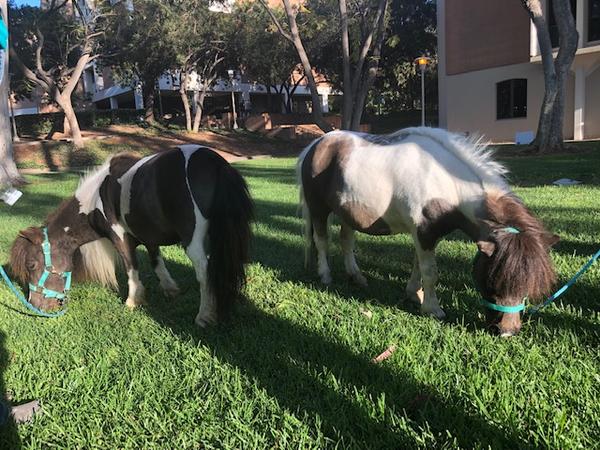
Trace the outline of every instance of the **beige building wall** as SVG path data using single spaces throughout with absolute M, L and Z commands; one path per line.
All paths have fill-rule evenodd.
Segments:
M 584 135 L 585 138 L 595 138 L 600 137 L 600 67 L 597 67 L 592 73 L 587 76 L 586 83 L 585 115 L 584 124 L 585 122 Z
M 529 131 L 536 131 L 541 104 L 544 94 L 544 82 L 541 64 L 524 63 L 465 73 L 446 77 L 447 128 L 452 131 L 478 133 L 495 142 L 514 142 L 516 132 Z M 527 117 L 497 120 L 496 115 L 496 83 L 512 78 L 527 78 Z M 572 75 L 568 81 L 565 111 L 564 137 L 568 139 L 573 138 L 574 86 L 574 79 Z

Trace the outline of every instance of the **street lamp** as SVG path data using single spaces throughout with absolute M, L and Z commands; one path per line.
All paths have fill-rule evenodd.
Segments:
M 233 111 L 233 129 L 238 129 L 237 118 L 235 102 L 235 95 L 233 87 L 233 82 L 235 71 L 232 69 L 228 69 L 227 71 L 230 79 L 231 89 L 232 113 Z
M 422 111 L 421 118 L 421 125 L 425 127 L 425 72 L 427 65 L 431 62 L 431 58 L 424 56 L 422 56 L 415 59 L 415 63 L 419 66 L 421 73 L 421 107 Z

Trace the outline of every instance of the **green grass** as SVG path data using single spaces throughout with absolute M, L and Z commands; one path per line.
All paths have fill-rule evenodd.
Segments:
M 200 331 L 192 325 L 199 298 L 192 268 L 180 247 L 165 248 L 167 265 L 185 293 L 176 300 L 164 299 L 142 251 L 142 277 L 149 295 L 149 307 L 131 313 L 123 307 L 124 278 L 120 294 L 90 284 L 75 287 L 67 316 L 52 321 L 20 315 L 22 309 L 4 286 L 0 287 L 1 359 L 3 387 L 17 400 L 40 399 L 45 411 L 30 425 L 2 430 L 3 448 L 195 448 L 593 448 L 600 440 L 600 264 L 596 265 L 565 296 L 523 327 L 521 335 L 506 341 L 486 333 L 470 275 L 470 263 L 476 247 L 455 234 L 439 245 L 440 280 L 438 294 L 449 317 L 444 323 L 423 317 L 401 302 L 412 263 L 412 246 L 407 236 L 375 238 L 358 236 L 358 260 L 371 284 L 365 289 L 347 285 L 336 239 L 332 259 L 335 284 L 329 289 L 320 288 L 315 274 L 303 271 L 299 218 L 295 217 L 297 196 L 291 159 L 270 159 L 238 164 L 249 183 L 258 209 L 246 302 L 240 305 L 229 323 Z M 562 240 L 552 253 L 562 283 L 568 279 L 600 245 L 600 152 L 564 157 L 508 159 L 517 192 Z M 33 176 L 22 201 L 11 209 L 0 204 L 0 261 L 6 261 L 8 247 L 19 229 L 37 223 L 76 187 L 75 174 Z M 573 177 L 586 182 L 584 186 L 561 188 L 547 185 L 558 177 Z M 369 361 L 393 343 L 398 348 L 389 359 L 376 366 Z

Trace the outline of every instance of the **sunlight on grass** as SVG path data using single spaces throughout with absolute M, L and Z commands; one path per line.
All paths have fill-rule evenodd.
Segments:
M 93 285 L 75 286 L 67 315 L 54 321 L 25 316 L 5 286 L 0 286 L 0 367 L 4 388 L 17 400 L 41 399 L 45 411 L 34 423 L 2 437 L 8 447 L 45 448 L 317 448 L 332 447 L 381 448 L 516 448 L 520 447 L 589 448 L 597 445 L 600 426 L 600 335 L 600 264 L 596 266 L 556 304 L 524 325 L 522 335 L 505 341 L 486 333 L 469 272 L 475 246 L 456 233 L 439 245 L 439 296 L 449 318 L 444 323 L 420 316 L 402 300 L 414 253 L 408 236 L 375 238 L 359 235 L 356 256 L 370 283 L 366 289 L 348 285 L 336 237 L 332 249 L 333 286 L 327 290 L 318 285 L 316 273 L 304 271 L 300 219 L 296 216 L 297 196 L 292 159 L 269 159 L 236 165 L 247 179 L 257 206 L 253 259 L 248 271 L 247 300 L 240 305 L 229 323 L 201 331 L 192 324 L 198 305 L 197 285 L 191 265 L 180 247 L 165 248 L 164 254 L 170 271 L 184 291 L 176 300 L 164 299 L 144 253 L 140 250 L 142 279 L 148 290 L 149 306 L 142 310 L 127 312 L 122 300 L 126 283 L 121 274 L 121 294 Z M 600 154 L 573 157 L 509 158 L 517 193 L 561 239 L 552 255 L 563 283 L 600 247 Z M 0 261 L 6 262 L 9 246 L 19 229 L 38 223 L 76 188 L 77 176 L 63 174 L 31 177 L 22 201 L 12 209 L 1 206 Z M 565 176 L 583 180 L 584 186 L 564 188 L 549 186 L 550 181 Z M 388 360 L 376 366 L 369 361 L 393 343 L 398 348 Z

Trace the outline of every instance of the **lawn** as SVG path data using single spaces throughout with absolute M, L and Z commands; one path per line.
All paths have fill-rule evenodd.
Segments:
M 228 323 L 201 331 L 192 324 L 199 301 L 192 267 L 180 247 L 164 248 L 168 267 L 185 292 L 175 300 L 164 299 L 142 250 L 142 277 L 149 295 L 149 307 L 131 312 L 123 308 L 124 277 L 121 294 L 91 284 L 74 287 L 67 316 L 52 320 L 28 317 L 3 284 L 0 288 L 0 367 L 4 388 L 17 400 L 40 399 L 45 410 L 32 424 L 0 431 L 4 448 L 66 448 L 131 449 L 176 448 L 592 448 L 600 443 L 600 264 L 595 265 L 561 300 L 524 324 L 521 335 L 507 340 L 494 337 L 485 330 L 469 270 L 476 247 L 457 234 L 439 245 L 440 280 L 438 294 L 449 318 L 443 322 L 420 316 L 402 300 L 412 261 L 412 247 L 408 236 L 377 238 L 358 236 L 357 258 L 369 281 L 368 289 L 347 285 L 336 239 L 333 248 L 333 286 L 326 290 L 319 285 L 315 273 L 307 273 L 302 266 L 301 222 L 296 216 L 297 196 L 292 159 L 263 159 L 237 165 L 248 181 L 257 206 L 253 255 L 248 272 L 247 298 Z M 600 247 L 600 151 L 570 156 L 507 158 L 516 191 L 561 239 L 552 255 L 563 283 Z M 0 262 L 6 262 L 9 245 L 19 229 L 37 223 L 77 186 L 74 173 L 32 176 L 22 201 L 11 209 L 0 204 Z M 584 180 L 583 186 L 561 188 L 548 185 L 561 176 Z M 391 345 L 397 346 L 391 357 L 378 365 L 370 360 Z

